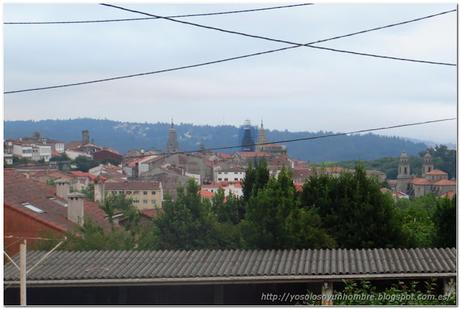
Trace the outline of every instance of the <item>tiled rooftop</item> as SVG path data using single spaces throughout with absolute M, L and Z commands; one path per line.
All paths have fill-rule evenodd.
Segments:
M 178 279 L 199 281 L 208 278 L 224 280 L 265 280 L 268 276 L 274 279 L 282 277 L 296 279 L 308 277 L 313 278 L 320 276 L 338 278 L 345 278 L 351 275 L 385 275 L 396 278 L 406 275 L 430 276 L 437 274 L 456 275 L 456 249 L 452 248 L 438 249 L 424 248 L 422 249 L 335 249 L 271 250 L 193 250 L 189 251 L 179 250 L 153 251 L 55 251 L 28 275 L 28 283 L 39 282 L 45 283 L 52 280 L 56 283 L 68 280 L 113 280 L 118 281 L 134 279 L 140 282 L 155 279 L 161 281 Z M 4 282 L 17 281 L 20 272 L 10 263 L 4 266 Z M 32 265 L 47 253 L 40 251 L 29 251 L 27 261 Z
M 40 221 L 47 223 L 62 231 L 69 231 L 74 229 L 78 226 L 67 219 L 67 208 L 62 205 L 66 202 L 56 197 L 56 191 L 54 186 L 49 185 L 30 179 L 12 169 L 4 169 L 4 204 L 18 211 L 35 218 Z M 95 223 L 106 229 L 110 228 L 109 223 L 104 219 L 105 215 L 104 211 L 95 203 L 85 199 L 84 202 L 84 211 L 86 216 L 90 217 Z M 44 211 L 43 213 L 36 213 L 22 205 L 27 202 Z

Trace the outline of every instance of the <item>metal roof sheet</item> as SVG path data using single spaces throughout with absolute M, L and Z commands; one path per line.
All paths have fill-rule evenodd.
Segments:
M 324 249 L 280 250 L 212 250 L 118 251 L 57 251 L 53 253 L 32 271 L 28 275 L 28 281 L 67 280 L 93 280 L 110 279 L 114 280 L 133 279 L 149 279 L 224 278 L 228 277 L 237 278 L 254 277 L 307 276 L 377 274 L 407 274 L 456 273 L 456 248 L 424 248 L 422 249 Z M 4 281 L 18 281 L 18 270 L 10 263 L 4 266 Z M 28 265 L 32 265 L 47 253 L 42 251 L 28 251 Z

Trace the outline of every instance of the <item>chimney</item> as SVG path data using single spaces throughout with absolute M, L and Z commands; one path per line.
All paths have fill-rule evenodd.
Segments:
M 57 179 L 59 180 L 55 180 L 56 188 L 56 196 L 60 198 L 67 198 L 67 197 L 70 192 L 70 183 L 68 180 L 62 179 Z
M 104 184 L 103 180 L 98 178 L 95 182 L 94 185 L 94 201 L 97 202 L 101 202 L 103 201 L 104 193 Z
M 67 200 L 68 204 L 67 209 L 67 219 L 81 226 L 83 226 L 84 222 L 84 199 L 85 195 L 81 193 L 77 192 L 74 192 L 67 195 Z

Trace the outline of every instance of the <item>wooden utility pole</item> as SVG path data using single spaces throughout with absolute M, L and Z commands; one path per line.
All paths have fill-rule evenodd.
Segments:
M 20 305 L 22 306 L 26 306 L 27 304 L 26 283 L 26 278 L 27 274 L 26 267 L 26 240 L 23 240 L 23 243 L 20 244 L 20 296 Z

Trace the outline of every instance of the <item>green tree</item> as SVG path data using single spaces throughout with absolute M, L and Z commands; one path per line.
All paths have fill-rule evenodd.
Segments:
M 269 180 L 269 171 L 267 167 L 267 163 L 265 159 L 257 161 L 254 168 L 251 163 L 246 171 L 244 180 L 242 181 L 243 189 L 243 200 L 248 201 L 252 194 L 256 192 L 260 189 L 265 187 Z
M 214 195 L 211 202 L 212 206 L 212 210 L 216 217 L 218 222 L 221 223 L 238 224 L 241 220 L 243 218 L 244 212 L 242 205 L 242 201 L 237 197 L 230 193 L 226 198 L 223 189 L 219 189 Z
M 135 249 L 136 245 L 132 235 L 128 232 L 119 228 L 109 231 L 105 231 L 98 225 L 88 218 L 85 218 L 85 223 L 75 231 L 66 233 L 66 239 L 58 249 L 59 250 L 79 251 L 96 250 L 130 250 Z M 64 237 L 55 235 L 54 240 L 43 240 L 38 246 L 38 250 L 50 250 L 58 243 L 63 240 Z
M 168 199 L 163 202 L 163 211 L 158 218 L 154 219 L 158 234 L 158 243 L 160 248 L 165 249 L 186 249 L 213 248 L 217 247 L 218 242 L 216 238 L 215 228 L 217 220 L 211 210 L 211 203 L 207 200 L 202 200 L 198 193 L 199 187 L 192 178 L 187 184 L 185 188 L 179 188 L 177 191 L 177 197 L 175 201 Z
M 50 158 L 50 161 L 54 161 L 58 162 L 65 161 L 70 161 L 70 159 L 67 155 L 66 153 L 62 153 L 61 155 Z
M 92 201 L 94 201 L 94 184 L 92 183 L 91 182 L 88 186 L 81 189 L 81 193 L 85 194 L 88 199 Z
M 401 281 L 387 288 L 378 290 L 377 286 L 373 285 L 368 281 L 362 281 L 345 281 L 345 286 L 344 290 L 336 293 L 334 305 L 344 306 L 355 305 L 363 305 L 367 306 L 371 305 L 378 306 L 387 305 L 392 306 L 413 305 L 428 305 L 432 306 L 439 305 L 456 305 L 456 294 L 442 296 L 437 294 L 437 282 L 434 280 L 418 282 L 414 281 L 407 282 Z M 361 295 L 366 297 L 352 297 L 357 295 Z
M 436 233 L 436 229 L 433 216 L 437 202 L 437 198 L 433 195 L 429 194 L 412 200 L 402 199 L 397 200 L 396 205 L 397 211 L 399 214 L 401 221 L 401 228 L 406 237 L 406 247 L 432 247 Z
M 244 245 L 250 248 L 260 248 L 264 249 L 285 248 L 326 247 L 333 246 L 333 240 L 319 227 L 320 219 L 318 215 L 312 210 L 308 210 L 300 209 L 300 203 L 296 195 L 294 186 L 291 177 L 284 168 L 279 174 L 277 178 L 271 178 L 266 186 L 255 191 L 253 193 L 247 204 L 246 217 L 241 224 L 241 230 L 244 241 Z
M 127 197 L 123 194 L 109 194 L 105 196 L 104 201 L 100 205 L 108 217 L 108 219 L 111 224 L 113 229 L 113 216 L 116 214 L 121 212 L 123 214 L 124 224 L 125 229 L 135 233 L 135 229 L 139 223 L 140 217 L 139 212 L 133 204 L 132 199 Z
M 77 165 L 77 169 L 84 172 L 88 172 L 89 170 L 90 169 L 98 165 L 98 163 L 94 160 L 90 158 L 83 156 L 78 156 L 75 160 L 75 164 Z
M 439 199 L 434 215 L 434 220 L 436 228 L 435 246 L 440 247 L 456 247 L 456 206 L 456 196 L 451 200 L 445 198 Z
M 344 173 L 337 177 L 322 175 L 312 177 L 304 184 L 301 199 L 303 207 L 317 209 L 322 221 L 322 226 L 335 240 L 338 247 L 353 248 L 392 247 L 400 246 L 405 240 L 393 201 L 390 196 L 383 194 L 380 190 L 380 186 L 374 178 L 368 178 L 362 166 L 357 166 L 354 173 Z

